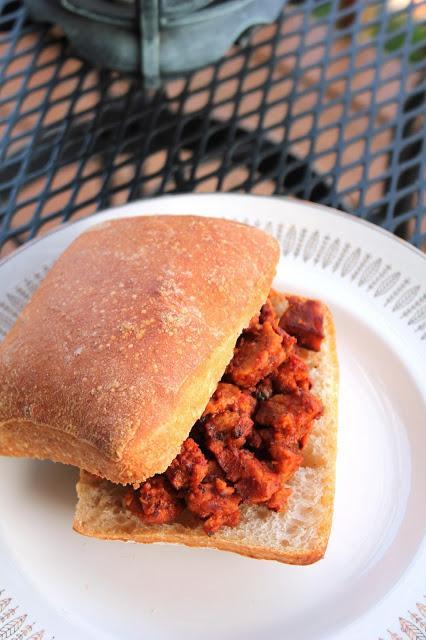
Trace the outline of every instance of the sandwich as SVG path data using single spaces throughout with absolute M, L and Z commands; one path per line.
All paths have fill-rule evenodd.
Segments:
M 79 467 L 78 500 L 73 526 L 78 533 L 99 538 L 143 542 L 172 542 L 232 551 L 249 556 L 308 565 L 324 556 L 331 528 L 335 478 L 338 372 L 333 321 L 329 309 L 320 301 L 276 292 L 271 289 L 280 251 L 276 240 L 262 231 L 233 221 L 193 216 L 145 216 L 104 222 L 81 234 L 58 259 L 28 303 L 0 347 L 0 455 L 50 459 Z

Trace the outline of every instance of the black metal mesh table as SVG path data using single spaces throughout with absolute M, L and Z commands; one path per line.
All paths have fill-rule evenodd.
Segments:
M 235 46 L 223 61 L 186 77 L 171 81 L 153 95 L 146 95 L 139 80 L 99 70 L 77 57 L 57 29 L 31 22 L 20 1 L 0 0 L 0 243 L 2 255 L 57 224 L 117 204 L 161 193 L 222 190 L 270 194 L 287 194 L 337 207 L 377 223 L 424 249 L 426 242 L 425 212 L 426 208 L 426 2 L 398 1 L 309 0 L 287 5 L 276 23 L 257 29 L 245 43 Z

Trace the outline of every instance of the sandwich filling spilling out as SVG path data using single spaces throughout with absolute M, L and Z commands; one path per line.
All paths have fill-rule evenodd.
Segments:
M 153 476 L 138 488 L 129 488 L 124 495 L 124 506 L 148 524 L 162 524 L 182 521 L 184 513 L 190 513 L 195 522 L 202 522 L 206 534 L 213 534 L 224 526 L 236 526 L 240 520 L 240 506 L 244 503 L 263 505 L 274 511 L 284 510 L 291 491 L 288 483 L 303 461 L 303 451 L 315 420 L 321 416 L 323 409 L 320 399 L 312 394 L 308 368 L 304 359 L 305 349 L 319 351 L 323 337 L 323 310 L 319 302 L 288 295 L 287 308 L 279 318 L 269 298 L 238 339 L 232 359 L 200 419 L 195 424 L 177 456 L 164 473 Z

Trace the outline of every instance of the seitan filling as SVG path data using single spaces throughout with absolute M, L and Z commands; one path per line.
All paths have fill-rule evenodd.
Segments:
M 323 312 L 320 302 L 289 296 L 287 309 L 279 319 L 269 299 L 237 341 L 233 358 L 202 416 L 194 426 L 179 453 L 165 472 L 149 479 L 137 489 L 129 488 L 124 497 L 124 505 L 148 524 L 162 524 L 180 521 L 184 510 L 189 511 L 198 522 L 202 521 L 206 534 L 213 534 L 224 526 L 236 526 L 240 520 L 240 504 L 245 503 L 264 505 L 271 510 L 280 511 L 284 509 L 291 491 L 288 482 L 302 463 L 302 454 L 314 421 L 324 412 L 321 400 L 310 392 L 311 385 L 308 368 L 303 359 L 303 348 L 319 351 L 323 337 Z

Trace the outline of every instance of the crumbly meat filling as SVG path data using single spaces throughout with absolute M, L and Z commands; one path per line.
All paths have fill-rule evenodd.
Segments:
M 182 445 L 180 452 L 165 472 L 149 479 L 137 489 L 129 488 L 124 497 L 124 505 L 148 524 L 163 524 L 178 521 L 185 509 L 201 520 L 205 531 L 209 536 L 224 526 L 236 526 L 240 520 L 240 504 L 245 503 L 259 504 L 276 511 L 284 510 L 291 491 L 287 484 L 303 461 L 303 451 L 314 422 L 323 412 L 322 402 L 310 392 L 311 384 L 308 369 L 300 354 L 300 347 L 319 351 L 324 336 L 322 307 L 319 302 L 289 295 L 287 308 L 281 319 L 277 316 L 269 299 L 238 339 L 233 358 L 202 416 Z

